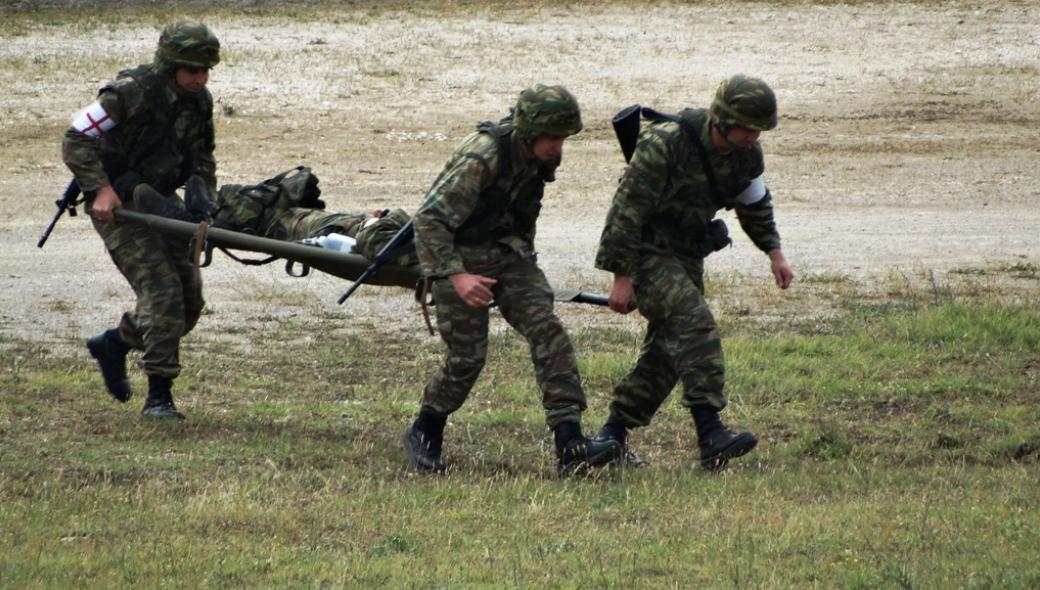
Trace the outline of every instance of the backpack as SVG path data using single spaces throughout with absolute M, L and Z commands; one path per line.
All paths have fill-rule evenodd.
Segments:
M 298 166 L 255 185 L 226 184 L 220 187 L 217 197 L 217 209 L 213 216 L 213 226 L 265 237 L 270 230 L 274 221 L 279 215 L 292 208 L 324 209 L 327 204 L 319 198 L 322 191 L 318 188 L 319 178 L 306 166 Z

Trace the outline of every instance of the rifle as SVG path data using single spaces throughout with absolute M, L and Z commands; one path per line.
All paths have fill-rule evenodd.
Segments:
M 618 112 L 612 119 L 612 125 L 614 129 L 623 153 L 626 164 L 630 161 L 636 146 L 640 129 L 640 120 L 642 108 L 638 103 L 625 108 Z
M 69 216 L 77 216 L 77 212 L 76 208 L 80 191 L 77 181 L 73 178 L 67 186 L 61 199 L 54 201 L 58 209 L 37 243 L 37 248 L 42 248 L 48 239 L 56 224 L 64 213 L 68 210 Z
M 385 265 L 399 257 L 407 254 L 414 249 L 414 235 L 413 220 L 409 220 L 377 254 L 372 262 L 343 295 L 338 299 L 337 303 L 342 305 L 352 294 L 358 288 Z

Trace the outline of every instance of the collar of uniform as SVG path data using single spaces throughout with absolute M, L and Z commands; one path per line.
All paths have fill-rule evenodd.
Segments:
M 697 137 L 705 148 L 709 155 L 724 155 L 728 154 L 730 150 L 725 150 L 715 145 L 711 136 L 711 125 L 710 116 L 702 109 L 685 109 L 679 113 L 679 117 L 687 125 L 694 128 L 697 132 Z
M 170 105 L 176 102 L 180 99 L 193 100 L 201 93 L 192 93 L 179 87 L 174 76 L 169 74 L 167 83 L 164 87 L 164 95 Z
M 537 168 L 537 160 L 528 142 L 522 139 L 516 132 L 511 134 L 512 138 L 512 168 L 515 173 Z
M 699 138 L 709 154 L 710 155 L 727 156 L 734 152 L 735 148 L 731 146 L 720 146 L 716 145 L 712 137 L 711 130 L 712 126 L 710 116 L 705 118 L 699 133 Z

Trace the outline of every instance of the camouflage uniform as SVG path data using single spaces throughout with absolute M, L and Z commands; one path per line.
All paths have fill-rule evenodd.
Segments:
M 372 214 L 358 213 L 332 213 L 322 210 L 296 207 L 288 210 L 276 217 L 267 232 L 267 237 L 275 239 L 295 241 L 336 233 L 348 236 L 355 237 L 365 222 L 372 218 Z
M 179 87 L 172 76 L 177 66 L 206 67 L 216 63 L 215 37 L 199 56 L 203 63 L 185 62 L 185 54 L 169 54 L 169 46 L 199 36 L 199 30 L 212 37 L 202 24 L 182 22 L 165 28 L 155 62 L 121 72 L 115 80 L 101 88 L 96 104 L 114 125 L 104 131 L 75 124 L 64 133 L 63 157 L 86 197 L 89 212 L 97 189 L 112 185 L 126 209 L 134 209 L 134 195 L 153 190 L 171 199 L 180 199 L 175 192 L 192 174 L 201 176 L 213 197 L 216 185 L 214 152 L 213 101 L 208 89 L 192 94 Z M 123 315 L 117 334 L 128 347 L 144 351 L 139 363 L 145 374 L 173 379 L 180 373 L 179 340 L 195 326 L 203 307 L 201 276 L 188 259 L 188 241 L 162 235 L 142 225 L 126 223 L 105 223 L 95 220 L 94 225 L 116 266 L 131 285 L 137 297 L 136 309 Z
M 525 141 L 513 131 L 499 127 L 501 131 L 481 130 L 463 140 L 438 178 L 415 217 L 416 248 L 424 274 L 431 279 L 439 330 L 448 348 L 444 364 L 425 389 L 422 406 L 440 414 L 450 414 L 462 405 L 483 367 L 488 349 L 488 308 L 472 308 L 461 301 L 447 277 L 462 272 L 484 275 L 499 281 L 492 289 L 502 316 L 528 340 L 550 428 L 565 420 L 577 420 L 586 406 L 571 342 L 553 309 L 553 292 L 534 259 L 535 226 L 547 178 Z M 471 232 L 465 221 L 486 216 L 490 207 L 488 193 L 501 193 L 510 203 L 493 222 L 489 232 L 479 227 Z M 498 133 L 507 133 L 511 162 L 507 174 L 502 174 L 501 151 Z
M 485 123 L 459 144 L 414 218 L 417 254 L 424 274 L 432 283 L 439 331 L 448 349 L 442 366 L 426 385 L 418 418 L 405 433 L 404 444 L 413 465 L 424 472 L 445 469 L 440 452 L 446 416 L 461 407 L 486 363 L 489 308 L 468 306 L 448 277 L 466 273 L 496 280 L 489 288 L 504 319 L 527 339 L 548 425 L 554 430 L 559 472 L 604 464 L 621 454 L 618 443 L 590 441 L 581 434 L 580 415 L 587 406 L 572 344 L 553 308 L 554 293 L 534 259 L 535 227 L 546 183 L 552 181 L 558 161 L 542 161 L 534 154 L 538 138 L 544 134 L 557 141 L 582 129 L 577 101 L 565 88 L 537 85 L 522 92 L 512 119 L 496 125 Z
M 743 229 L 757 247 L 767 253 L 780 247 L 770 195 L 761 183 L 764 170 L 763 154 L 757 142 L 749 149 L 721 150 L 712 143 L 709 111 L 703 109 L 686 109 L 679 114 L 680 121 L 657 121 L 643 130 L 609 210 L 595 262 L 597 268 L 631 278 L 640 311 L 648 320 L 647 331 L 636 367 L 614 388 L 610 416 L 628 428 L 647 425 L 678 381 L 683 385 L 682 405 L 692 409 L 705 406 L 719 410 L 725 407 L 723 352 L 718 327 L 704 297 L 702 243 L 713 218 L 721 208 L 734 209 Z M 695 134 L 705 149 L 718 191 L 714 191 L 691 134 Z M 726 112 L 715 107 L 716 124 L 725 124 Z M 766 120 L 760 129 L 773 128 Z M 757 194 L 750 188 L 756 184 L 761 187 Z
M 267 237 L 283 240 L 297 241 L 336 233 L 357 239 L 353 251 L 373 261 L 377 255 L 412 218 L 402 209 L 387 209 L 374 213 L 332 213 L 321 210 L 301 208 L 292 208 L 275 218 L 267 232 Z M 401 266 L 413 266 L 419 264 L 415 252 L 408 252 L 393 260 L 393 264 Z

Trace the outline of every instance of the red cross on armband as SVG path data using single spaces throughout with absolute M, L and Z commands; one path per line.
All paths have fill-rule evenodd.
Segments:
M 72 124 L 73 128 L 89 137 L 95 138 L 99 137 L 102 133 L 106 132 L 115 126 L 115 122 L 106 112 L 99 102 L 96 101 L 79 112 L 74 116 Z

